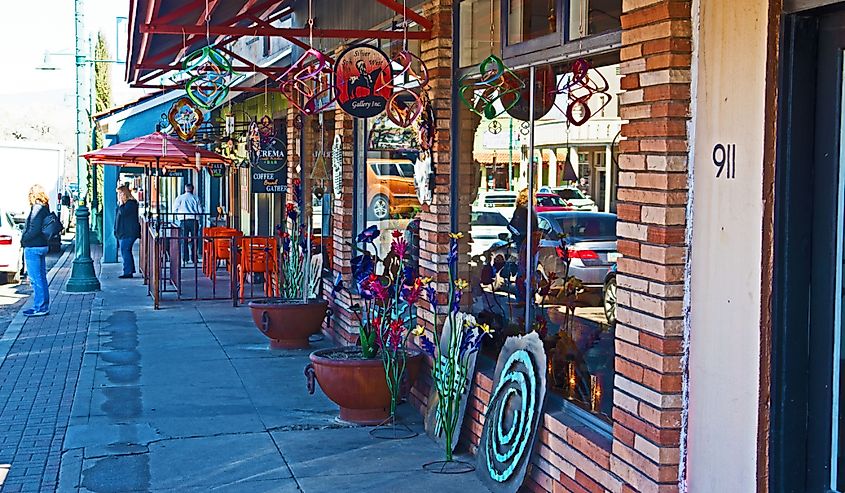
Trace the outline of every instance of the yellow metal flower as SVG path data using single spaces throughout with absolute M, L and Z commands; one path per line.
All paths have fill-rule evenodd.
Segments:
M 423 277 L 419 278 L 421 284 L 423 285 L 427 285 L 433 281 L 434 280 L 430 277 Z
M 455 283 L 455 287 L 459 290 L 463 290 L 467 288 L 468 284 L 465 280 L 461 279 L 457 279 L 454 283 Z
M 488 324 L 479 324 L 478 327 L 482 333 L 487 334 L 491 334 L 496 331 L 493 330 Z
M 449 233 L 449 237 L 453 239 L 459 239 L 463 238 L 463 233 L 461 232 L 458 232 L 454 233 Z
M 425 328 L 419 325 L 418 324 L 416 328 L 412 330 L 412 334 L 415 336 L 422 336 L 425 332 Z

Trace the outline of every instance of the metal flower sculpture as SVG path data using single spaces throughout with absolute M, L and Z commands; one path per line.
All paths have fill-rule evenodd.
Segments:
M 459 233 L 451 233 L 448 260 L 449 281 L 446 300 L 448 304 L 442 334 L 435 330 L 431 339 L 421 327 L 414 332 L 422 348 L 433 358 L 432 373 L 433 384 L 437 393 L 437 423 L 445 438 L 445 461 L 428 464 L 437 465 L 431 471 L 453 461 L 453 439 L 461 413 L 461 398 L 468 390 L 471 377 L 468 368 L 473 355 L 478 351 L 484 338 L 493 333 L 488 325 L 478 324 L 473 316 L 460 312 L 460 305 L 463 291 L 467 288 L 467 282 L 457 277 L 458 241 L 463 235 Z M 425 284 L 424 291 L 435 315 L 435 328 L 438 321 L 438 293 L 431 282 Z
M 463 104 L 473 112 L 484 118 L 491 120 L 504 113 L 519 102 L 521 92 L 526 84 L 513 71 L 506 67 L 503 61 L 495 55 L 491 55 L 480 63 L 476 73 L 468 73 L 459 79 L 459 96 Z M 499 102 L 499 108 L 495 105 Z
M 211 46 L 206 46 L 191 53 L 184 58 L 182 64 L 182 70 L 189 78 L 185 87 L 186 94 L 199 107 L 208 110 L 212 109 L 225 99 L 229 92 L 229 88 L 232 78 L 236 75 L 232 70 L 231 64 L 223 54 Z
M 281 293 L 284 298 L 292 299 L 301 298 L 302 294 L 305 259 L 307 258 L 306 231 L 300 211 L 301 207 L 302 186 L 300 179 L 294 179 L 293 184 L 294 201 L 286 205 L 286 215 L 289 225 L 289 232 L 280 225 L 276 226 L 277 234 L 281 238 L 282 250 L 281 264 L 282 272 L 282 280 Z

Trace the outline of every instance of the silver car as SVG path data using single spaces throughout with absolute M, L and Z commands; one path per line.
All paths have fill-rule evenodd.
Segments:
M 569 211 L 538 212 L 538 226 L 542 233 L 540 244 L 538 261 L 543 272 L 548 277 L 553 271 L 558 279 L 552 284 L 552 288 L 562 287 L 566 274 L 566 255 L 570 260 L 568 275 L 579 278 L 586 289 L 601 291 L 609 270 L 619 257 L 616 240 L 616 215 L 607 213 Z

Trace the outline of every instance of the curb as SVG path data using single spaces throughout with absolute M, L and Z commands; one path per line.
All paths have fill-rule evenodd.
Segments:
M 5 331 L 2 338 L 0 338 L 0 366 L 1 368 L 12 346 L 17 339 L 27 318 L 22 312 L 24 308 L 22 305 Z M 68 248 L 50 270 L 47 275 L 48 281 L 48 286 L 52 287 L 53 281 L 58 273 L 58 270 L 65 266 L 74 250 L 73 248 Z

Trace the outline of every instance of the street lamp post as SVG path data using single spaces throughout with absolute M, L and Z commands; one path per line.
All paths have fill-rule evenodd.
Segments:
M 83 94 L 82 86 L 85 79 L 85 66 L 88 62 L 83 45 L 83 0 L 75 0 L 74 7 L 75 29 L 75 66 L 76 88 L 75 94 L 76 112 L 76 143 L 77 165 L 77 186 L 81 196 L 84 196 L 81 177 L 84 166 L 84 159 L 82 155 L 85 149 L 87 139 L 84 133 L 87 123 L 86 111 L 83 100 Z M 100 283 L 96 276 L 90 252 L 89 235 L 90 237 L 89 222 L 90 212 L 83 201 L 76 210 L 75 258 L 73 262 L 71 277 L 66 286 L 66 290 L 72 292 L 88 292 L 100 290 Z

